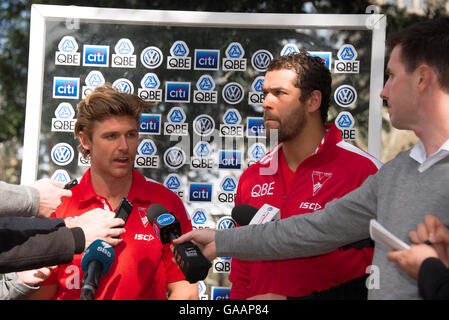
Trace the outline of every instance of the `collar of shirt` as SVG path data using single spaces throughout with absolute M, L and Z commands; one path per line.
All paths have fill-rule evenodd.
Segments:
M 99 195 L 97 195 L 93 188 L 90 175 L 90 167 L 83 176 L 78 186 L 83 191 L 78 194 L 78 201 L 82 202 L 89 201 L 95 199 L 102 202 L 105 210 L 111 210 L 114 208 L 109 208 L 105 198 Z M 149 192 L 145 188 L 146 178 L 137 171 L 133 169 L 132 183 L 131 188 L 126 198 L 132 203 L 135 198 L 144 201 L 149 200 Z
M 445 158 L 449 155 L 449 138 L 439 149 L 438 151 L 428 157 L 426 155 L 425 146 L 420 139 L 417 144 L 412 148 L 409 155 L 413 159 L 419 163 L 418 171 L 423 172 L 428 169 L 436 163 L 441 160 Z

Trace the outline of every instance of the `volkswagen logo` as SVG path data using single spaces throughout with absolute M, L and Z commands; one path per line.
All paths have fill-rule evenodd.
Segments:
M 69 144 L 65 143 L 59 143 L 52 148 L 51 153 L 51 157 L 52 161 L 58 165 L 63 166 L 67 165 L 73 160 L 74 156 L 74 151 L 72 147 Z
M 227 103 L 232 104 L 236 104 L 242 101 L 244 96 L 244 91 L 243 87 L 239 84 L 235 82 L 231 82 L 226 85 L 223 89 L 222 94 L 223 98 Z
M 167 166 L 171 168 L 176 169 L 180 167 L 185 164 L 186 158 L 186 156 L 183 150 L 177 147 L 174 147 L 167 149 L 164 154 L 164 161 L 166 165 Z
M 252 65 L 255 70 L 260 72 L 264 72 L 266 71 L 269 64 L 273 58 L 272 54 L 268 51 L 263 49 L 255 52 L 252 57 L 251 60 Z
M 163 55 L 160 49 L 156 47 L 152 46 L 151 46 L 144 49 L 141 54 L 141 61 L 144 66 L 150 69 L 154 69 L 160 66 L 163 60 Z
M 222 217 L 217 223 L 217 229 L 228 229 L 237 227 L 235 222 L 232 218 L 228 217 Z
M 208 115 L 201 115 L 197 117 L 196 117 L 193 123 L 193 128 L 196 134 L 202 136 L 206 136 L 210 135 L 213 131 L 215 127 L 215 123 L 212 117 Z
M 355 89 L 352 86 L 348 85 L 343 85 L 339 87 L 335 91 L 334 95 L 334 99 L 337 104 L 342 107 L 347 107 L 355 103 L 357 99 L 357 93 Z

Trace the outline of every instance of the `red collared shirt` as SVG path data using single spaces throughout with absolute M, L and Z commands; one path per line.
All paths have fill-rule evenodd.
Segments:
M 173 256 L 168 245 L 162 245 L 146 217 L 147 208 L 152 204 L 158 203 L 174 213 L 181 223 L 181 229 L 184 234 L 193 229 L 183 204 L 179 197 L 162 185 L 148 180 L 134 169 L 131 189 L 127 198 L 133 205 L 133 209 L 125 225 L 126 233 L 120 237 L 124 240 L 115 247 L 115 257 L 111 268 L 101 279 L 94 298 L 100 300 L 108 299 L 120 300 L 153 299 L 166 299 L 166 287 L 167 283 L 185 280 L 184 276 L 178 267 L 172 260 Z M 72 197 L 64 200 L 62 205 L 58 208 L 54 215 L 61 218 L 74 217 L 95 208 L 102 208 L 113 211 L 117 208 L 111 208 L 106 199 L 96 194 L 92 186 L 89 169 L 83 176 L 79 184 L 71 189 Z M 80 267 L 82 255 L 74 255 L 73 261 L 69 264 L 58 266 L 51 275 L 42 285 L 57 284 L 58 289 L 56 299 L 60 300 L 71 299 L 79 299 L 83 273 Z
M 377 159 L 341 139 L 341 134 L 335 125 L 327 125 L 328 131 L 315 152 L 301 163 L 293 174 L 289 169 L 282 154 L 282 144 L 277 145 L 274 149 L 255 164 L 249 167 L 240 177 L 236 196 L 235 205 L 246 204 L 259 208 L 265 203 L 281 209 L 281 219 L 295 215 L 318 211 L 325 206 L 327 202 L 340 197 L 360 186 L 369 175 L 376 173 L 381 164 Z M 371 264 L 374 248 L 352 249 L 345 250 L 338 249 L 326 254 L 312 257 L 272 261 L 248 261 L 233 259 L 229 279 L 232 283 L 231 299 L 245 299 L 257 295 L 271 293 L 294 297 L 310 295 L 314 290 L 321 291 L 366 274 L 366 267 Z M 286 187 L 285 178 L 291 181 Z M 262 237 L 260 241 L 268 241 Z

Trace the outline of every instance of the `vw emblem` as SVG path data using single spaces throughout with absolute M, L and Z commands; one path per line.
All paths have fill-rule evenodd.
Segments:
M 244 91 L 243 87 L 239 84 L 235 82 L 231 82 L 226 85 L 223 89 L 222 94 L 223 98 L 227 103 L 232 104 L 236 104 L 242 101 L 244 96 Z
M 163 60 L 163 56 L 161 51 L 158 47 L 151 46 L 144 49 L 141 54 L 141 61 L 144 66 L 150 69 L 154 69 L 160 66 Z
M 127 79 L 123 78 L 122 78 L 115 81 L 112 86 L 118 90 L 120 92 L 129 94 L 133 94 L 134 92 L 134 87 L 131 81 Z
M 260 72 L 264 72 L 266 71 L 269 64 L 273 58 L 272 54 L 268 51 L 263 49 L 255 52 L 252 57 L 251 62 L 252 65 L 255 70 Z
M 167 149 L 164 154 L 164 161 L 167 166 L 171 168 L 176 169 L 180 167 L 185 164 L 186 158 L 186 156 L 183 150 L 177 147 L 173 147 L 168 149 Z
M 217 229 L 228 229 L 237 227 L 235 222 L 232 218 L 228 217 L 222 217 L 217 223 Z
M 337 104 L 342 107 L 347 107 L 355 103 L 357 99 L 357 93 L 355 89 L 352 86 L 348 85 L 343 85 L 339 87 L 335 91 L 334 95 L 334 99 Z
M 63 166 L 67 165 L 73 160 L 74 156 L 74 151 L 72 147 L 69 144 L 65 143 L 59 143 L 52 148 L 51 153 L 51 157 L 52 161 L 58 165 Z
M 202 136 L 206 136 L 210 135 L 213 131 L 215 127 L 215 123 L 212 117 L 208 115 L 201 115 L 197 117 L 196 117 L 193 123 L 193 128 L 196 134 Z

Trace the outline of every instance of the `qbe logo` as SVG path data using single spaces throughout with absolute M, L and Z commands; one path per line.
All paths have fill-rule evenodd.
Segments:
M 144 139 L 139 145 L 137 149 L 138 153 L 135 159 L 135 167 L 142 168 L 159 168 L 159 156 L 156 156 L 157 148 L 154 142 L 150 139 Z
M 85 80 L 86 86 L 82 86 L 82 99 L 86 98 L 88 95 L 94 91 L 96 87 L 102 86 L 105 82 L 105 81 L 104 77 L 100 71 L 95 70 L 90 72 L 87 76 Z
M 357 100 L 357 93 L 354 87 L 353 87 L 349 85 L 343 85 L 338 87 L 335 91 L 334 95 L 334 99 L 337 104 L 342 107 L 348 107 L 354 104 Z
M 243 100 L 244 95 L 244 91 L 243 87 L 239 84 L 235 82 L 231 82 L 231 83 L 226 84 L 222 91 L 222 96 L 225 101 L 230 104 L 237 104 Z
M 255 70 L 260 72 L 264 72 L 267 70 L 268 66 L 273 58 L 272 54 L 267 50 L 263 49 L 257 51 L 252 55 L 251 62 L 252 66 Z
M 131 41 L 127 38 L 123 38 L 118 41 L 115 47 L 115 54 L 112 54 L 112 67 L 117 68 L 117 67 L 128 68 L 136 68 L 136 55 L 133 55 L 134 51 L 134 47 Z
M 331 65 L 332 53 L 330 52 L 308 52 L 308 55 L 315 57 L 318 57 L 322 59 L 326 67 L 330 70 L 331 70 Z
M 218 201 L 221 203 L 232 203 L 235 201 L 235 197 L 236 193 L 235 193 L 237 186 L 237 182 L 234 178 L 230 176 L 226 176 L 222 181 L 220 185 L 221 190 L 222 190 L 218 195 Z
M 220 124 L 220 131 L 219 133 L 220 137 L 243 137 L 243 127 L 240 123 L 242 119 L 240 114 L 238 110 L 234 108 L 229 108 L 226 112 L 223 117 L 223 120 L 224 124 Z
M 167 69 L 187 70 L 191 70 L 191 57 L 188 57 L 189 49 L 187 45 L 184 41 L 178 40 L 172 46 L 170 50 L 171 55 L 167 59 Z
M 51 131 L 64 132 L 73 132 L 76 120 L 77 119 L 73 119 L 75 115 L 75 112 L 71 104 L 66 102 L 60 103 L 55 111 L 55 117 L 57 118 L 52 118 L 52 124 Z
M 200 141 L 195 145 L 195 146 L 193 150 L 194 154 L 194 155 L 190 160 L 190 168 L 193 169 L 212 169 L 214 165 L 214 162 L 212 156 L 211 158 L 212 153 L 210 144 L 208 142 Z
M 157 75 L 153 73 L 146 73 L 140 82 L 141 86 L 138 90 L 138 96 L 145 101 L 152 102 L 162 102 L 162 89 L 159 89 L 160 83 L 159 79 Z
M 102 67 L 108 67 L 109 65 L 109 46 L 86 45 L 84 45 L 83 48 L 83 66 Z
M 211 202 L 212 200 L 212 184 L 195 183 L 191 183 L 189 186 L 189 201 L 194 202 Z
M 65 166 L 69 164 L 72 161 L 74 157 L 74 151 L 72 147 L 69 144 L 65 143 L 59 143 L 52 148 L 51 153 L 51 158 L 54 163 L 60 166 Z
M 241 151 L 231 150 L 220 150 L 219 153 L 219 169 L 238 170 L 242 169 L 241 168 L 242 158 L 242 153 Z
M 264 144 L 260 143 L 253 143 L 248 149 L 248 156 L 247 161 L 248 167 L 253 164 L 260 160 L 266 153 L 266 147 Z
M 213 272 L 216 273 L 230 273 L 231 269 L 231 265 L 232 259 L 218 258 L 213 262 Z M 229 299 L 224 297 L 223 297 L 223 299 Z M 217 298 L 216 300 L 222 300 Z
M 173 107 L 169 112 L 167 116 L 168 122 L 164 122 L 164 135 L 188 136 L 188 123 L 185 123 L 186 117 L 184 110 L 180 107 Z
M 193 228 L 207 228 L 206 223 L 207 225 L 208 220 L 207 216 L 207 212 L 206 210 L 201 208 L 197 208 L 192 215 L 192 223 Z
M 51 178 L 52 181 L 56 181 L 64 184 L 68 184 L 67 183 L 72 180 L 66 170 L 58 169 L 53 174 Z
M 54 77 L 53 82 L 53 98 L 66 99 L 78 99 L 79 95 L 79 90 L 80 78 L 58 77 Z
M 222 67 L 223 71 L 246 71 L 246 65 L 247 61 L 244 57 L 245 52 L 242 46 L 239 42 L 231 42 L 228 46 L 225 52 L 227 58 L 223 58 Z
M 356 140 L 356 130 L 354 127 L 355 122 L 353 117 L 351 113 L 346 111 L 342 111 L 344 112 L 340 112 L 335 121 L 335 123 L 338 129 L 339 129 L 343 139 L 345 140 L 354 141 Z
M 344 44 L 339 50 L 337 54 L 338 60 L 335 61 L 334 68 L 334 73 L 359 73 L 360 69 L 360 61 L 355 60 L 358 55 L 356 50 L 353 45 L 349 44 Z
M 266 138 L 266 129 L 265 131 L 264 121 L 263 117 L 248 117 L 247 120 L 247 137 L 258 138 Z
M 141 114 L 140 118 L 139 131 L 140 135 L 141 134 L 160 135 L 161 131 L 161 115 L 159 114 Z
M 299 50 L 296 44 L 292 43 L 289 43 L 285 45 L 284 46 L 280 53 L 281 56 L 289 55 L 290 54 L 299 52 Z
M 198 90 L 194 90 L 194 103 L 212 103 L 216 104 L 217 102 L 217 91 L 214 91 L 215 85 L 215 83 L 213 79 L 210 75 L 206 74 L 207 75 L 202 75 L 199 79 L 196 84 Z
M 258 105 L 262 104 L 265 97 L 263 93 L 263 88 L 264 76 L 259 76 L 253 81 L 252 86 L 252 90 L 253 91 L 249 92 L 248 99 L 250 104 L 253 104 Z
M 58 46 L 59 51 L 56 52 L 55 57 L 55 65 L 63 65 L 80 66 L 80 53 L 76 51 L 78 50 L 78 45 L 74 37 L 70 36 L 64 36 L 59 43 Z
M 196 49 L 195 52 L 194 70 L 219 70 L 219 58 L 220 52 L 219 50 L 207 49 Z
M 178 102 L 183 103 L 181 102 L 189 103 L 190 101 L 190 82 L 166 82 L 165 85 L 165 101 L 168 102 Z
M 141 56 L 140 56 L 142 64 L 147 68 L 152 69 L 154 69 L 158 67 L 162 64 L 163 60 L 163 56 L 162 51 L 158 48 L 154 46 L 151 46 L 146 48 L 141 52 Z
M 183 200 L 184 192 L 182 189 L 182 185 L 180 176 L 176 174 L 169 174 L 164 181 L 164 185 L 170 190 L 177 194 Z

